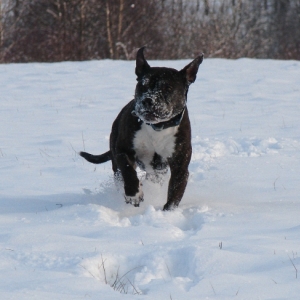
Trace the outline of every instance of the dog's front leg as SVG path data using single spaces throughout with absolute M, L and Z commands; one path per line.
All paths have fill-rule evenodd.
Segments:
M 184 158 L 180 157 L 176 157 L 169 160 L 169 164 L 171 173 L 168 189 L 168 195 L 167 202 L 164 206 L 163 210 L 170 210 L 178 206 L 183 196 L 188 180 L 189 174 L 188 167 L 190 160 L 190 156 L 189 152 Z
M 141 188 L 141 185 L 137 176 L 134 163 L 133 161 L 129 159 L 128 155 L 124 153 L 121 153 L 117 155 L 117 166 L 121 173 L 124 183 L 124 187 L 125 195 L 124 195 L 126 203 L 130 203 L 135 206 L 138 207 L 140 202 L 143 201 L 143 192 Z

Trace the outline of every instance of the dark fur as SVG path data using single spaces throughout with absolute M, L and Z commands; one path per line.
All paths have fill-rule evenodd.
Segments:
M 144 201 L 136 171 L 137 164 L 143 169 L 144 161 L 137 157 L 136 152 L 140 149 L 134 149 L 134 141 L 136 137 L 136 133 L 142 128 L 142 124 L 145 123 L 154 127 L 148 130 L 161 130 L 160 127 L 174 126 L 172 120 L 182 112 L 182 118 L 175 135 L 174 150 L 171 155 L 165 158 L 155 152 L 150 164 L 153 169 L 154 174 L 158 174 L 169 166 L 171 173 L 168 190 L 168 197 L 167 202 L 164 206 L 164 210 L 168 210 L 179 205 L 185 190 L 189 174 L 188 167 L 191 157 L 192 152 L 191 141 L 191 129 L 186 102 L 189 85 L 195 81 L 199 65 L 202 63 L 203 55 L 198 57 L 180 71 L 169 68 L 151 68 L 145 59 L 143 53 L 144 47 L 137 52 L 136 66 L 137 84 L 135 94 L 135 99 L 129 102 L 121 111 L 113 123 L 110 138 L 110 150 L 103 154 L 99 155 L 92 155 L 83 151 L 79 154 L 91 163 L 103 163 L 109 160 L 112 160 L 112 168 L 117 178 L 121 174 L 124 184 L 125 195 L 126 201 L 138 206 L 140 201 Z

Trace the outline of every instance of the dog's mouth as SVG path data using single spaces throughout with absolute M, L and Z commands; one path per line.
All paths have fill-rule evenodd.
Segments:
M 143 112 L 138 112 L 135 110 L 134 110 L 130 113 L 134 116 L 141 119 L 144 122 L 154 124 L 162 122 L 167 121 L 171 118 L 168 117 L 164 117 L 160 116 L 156 113 L 152 111 L 146 110 L 141 111 Z
M 148 122 L 156 122 L 160 121 L 160 117 L 155 113 L 151 111 L 143 111 L 140 115 L 143 119 L 144 120 Z

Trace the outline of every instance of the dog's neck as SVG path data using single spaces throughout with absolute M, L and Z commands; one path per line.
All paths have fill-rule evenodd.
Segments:
M 153 130 L 157 131 L 161 131 L 168 128 L 173 127 L 180 125 L 181 122 L 185 111 L 185 106 L 184 109 L 178 114 L 169 120 L 168 121 L 160 122 L 155 124 L 149 123 L 144 123 L 152 127 Z

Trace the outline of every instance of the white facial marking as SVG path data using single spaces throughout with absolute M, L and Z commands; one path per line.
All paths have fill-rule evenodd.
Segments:
M 142 79 L 142 83 L 143 87 L 144 85 L 148 85 L 150 81 L 151 80 L 147 77 L 145 75 Z

